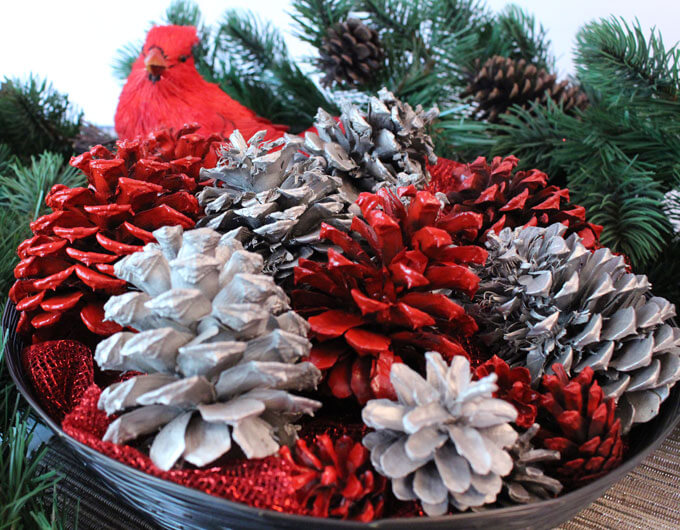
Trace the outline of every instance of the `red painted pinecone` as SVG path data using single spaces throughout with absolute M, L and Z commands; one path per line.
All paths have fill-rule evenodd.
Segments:
M 522 429 L 528 429 L 534 424 L 537 413 L 538 392 L 531 388 L 531 376 L 529 370 L 525 367 L 516 367 L 512 368 L 502 359 L 496 355 L 476 368 L 475 373 L 476 379 L 480 379 L 493 373 L 497 374 L 497 382 L 498 390 L 494 393 L 494 397 L 502 399 L 514 405 L 518 412 L 518 416 L 514 423 Z
M 553 474 L 566 485 L 576 487 L 604 475 L 620 463 L 623 455 L 623 446 L 620 420 L 615 418 L 616 405 L 613 399 L 605 400 L 602 389 L 593 376 L 593 370 L 588 366 L 570 380 L 561 364 L 553 364 L 552 369 L 555 375 L 544 375 L 542 381 L 538 423 L 542 426 L 537 436 L 544 448 L 559 451 L 562 458 L 555 464 L 556 468 Z
M 322 370 L 333 394 L 340 399 L 354 395 L 361 404 L 372 398 L 394 396 L 389 376 L 392 363 L 402 361 L 417 365 L 424 364 L 423 353 L 434 349 L 449 359 L 455 355 L 468 355 L 456 338 L 470 336 L 477 328 L 476 323 L 455 300 L 460 293 L 471 297 L 477 289 L 479 278 L 463 264 L 486 262 L 487 252 L 478 246 L 457 246 L 462 233 L 474 238 L 481 222 L 480 214 L 469 212 L 445 215 L 437 198 L 429 192 L 417 191 L 412 187 L 399 189 L 407 206 L 392 192 L 382 189 L 376 194 L 362 193 L 357 201 L 363 216 L 352 218 L 352 236 L 327 225 L 322 226 L 321 237 L 339 247 L 340 251 L 329 249 L 327 262 L 322 263 L 301 259 L 295 270 L 295 283 L 307 289 L 293 291 L 294 306 L 304 315 L 309 316 L 314 345 L 310 360 Z
M 548 175 L 538 170 L 514 171 L 519 161 L 514 155 L 505 158 L 495 157 L 489 165 L 484 157 L 478 157 L 471 165 L 440 158 L 435 166 L 429 168 L 431 175 L 430 191 L 445 193 L 452 205 L 452 212 L 474 211 L 483 214 L 483 227 L 479 241 L 483 242 L 489 229 L 499 233 L 504 227 L 547 226 L 559 221 L 569 227 L 567 235 L 575 232 L 583 239 L 582 243 L 588 248 L 597 248 L 602 227 L 585 221 L 585 208 L 569 203 L 569 190 L 555 186 L 548 186 Z
M 142 249 L 143 245 L 154 240 L 152 231 L 164 225 L 179 225 L 190 229 L 201 212 L 193 193 L 198 186 L 199 169 L 216 164 L 217 137 L 206 137 L 195 134 L 195 126 L 188 126 L 176 133 L 160 131 L 143 139 L 119 141 L 115 153 L 99 145 L 71 160 L 71 165 L 80 169 L 87 175 L 89 186 L 85 188 L 69 188 L 63 185 L 55 185 L 46 198 L 46 204 L 54 211 L 39 218 L 30 225 L 34 235 L 17 248 L 21 260 L 14 272 L 17 280 L 10 291 L 10 297 L 21 313 L 18 329 L 24 335 L 32 334 L 33 343 L 51 339 L 58 325 L 58 339 L 68 335 L 83 340 L 83 334 L 89 332 L 105 336 L 120 330 L 118 325 L 103 321 L 104 313 L 102 307 L 109 295 L 124 292 L 127 284 L 113 275 L 113 263 L 123 256 Z
M 310 444 L 299 438 L 292 451 L 287 447 L 282 447 L 280 451 L 281 456 L 295 467 L 293 477 L 301 502 L 310 515 L 317 517 L 331 517 L 368 522 L 381 517 L 383 510 L 386 485 L 386 479 L 371 468 L 368 450 L 359 442 L 355 442 L 349 435 L 340 436 L 334 440 L 327 434 L 316 435 L 314 442 Z

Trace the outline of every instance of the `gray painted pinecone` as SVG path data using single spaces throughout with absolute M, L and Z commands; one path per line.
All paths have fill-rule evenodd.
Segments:
M 643 423 L 653 418 L 675 382 L 680 378 L 680 330 L 672 324 L 675 307 L 664 298 L 652 296 L 647 276 L 628 273 L 623 257 L 614 255 L 605 247 L 590 253 L 574 233 L 564 240 L 565 226 L 557 223 L 547 228 L 504 229 L 499 235 L 490 232 L 487 244 L 489 259 L 485 266 L 476 271 L 482 280 L 472 309 L 487 331 L 483 336 L 489 344 L 495 343 L 495 353 L 512 364 L 528 366 L 534 383 L 555 363 L 562 363 L 567 372 L 579 372 L 588 365 L 593 369 L 607 396 L 619 400 L 617 409 L 625 432 L 635 423 Z
M 557 462 L 560 458 L 559 451 L 544 449 L 538 449 L 533 446 L 531 441 L 541 427 L 535 424 L 525 432 L 520 435 L 515 443 L 509 450 L 514 462 L 513 470 L 504 480 L 505 490 L 509 499 L 514 503 L 525 504 L 557 496 L 562 491 L 563 487 L 559 480 L 544 474 L 539 464 L 546 462 Z
M 223 151 L 221 160 L 215 169 L 201 170 L 202 177 L 215 179 L 218 185 L 204 188 L 197 196 L 207 215 L 199 221 L 198 227 L 206 226 L 223 233 L 234 230 L 234 236 L 241 241 L 246 249 L 261 254 L 264 258 L 264 270 L 280 279 L 290 276 L 299 258 L 311 258 L 315 251 L 326 252 L 328 245 L 320 243 L 318 235 L 322 221 L 345 231 L 351 223 L 351 203 L 342 191 L 342 179 L 323 173 L 319 160 L 299 154 L 302 138 L 289 136 L 272 142 L 263 142 L 265 131 L 259 132 L 246 143 L 239 131 L 235 131 Z
M 328 29 L 320 49 L 319 67 L 325 74 L 321 82 L 324 86 L 329 87 L 336 83 L 341 86 L 346 84 L 359 86 L 366 85 L 383 65 L 384 53 L 377 32 L 358 19 L 349 17 L 347 20 L 338 22 Z
M 432 140 L 426 131 L 427 127 L 438 115 L 438 109 L 434 108 L 425 112 L 419 104 L 415 110 L 407 103 L 402 102 L 384 88 L 378 92 L 378 97 L 370 98 L 367 115 L 351 104 L 344 104 L 340 118 L 342 128 L 332 116 L 322 109 L 318 110 L 315 125 L 318 133 L 306 132 L 303 150 L 311 155 L 320 157 L 324 162 L 326 173 L 342 177 L 348 187 L 364 191 L 373 191 L 385 185 L 398 186 L 413 184 L 421 189 L 430 179 L 426 164 L 437 163 Z
M 105 306 L 106 318 L 139 331 L 117 333 L 96 346 L 95 360 L 103 370 L 140 371 L 147 373 L 107 387 L 101 394 L 99 405 L 108 415 L 124 412 L 109 425 L 103 440 L 121 444 L 145 435 L 154 435 L 149 455 L 158 468 L 169 470 L 180 458 L 197 466 L 208 464 L 229 451 L 234 440 L 249 458 L 260 458 L 277 452 L 280 442 L 291 442 L 295 436 L 293 421 L 303 414 L 311 414 L 321 406 L 319 402 L 294 395 L 289 391 L 315 388 L 322 374 L 310 362 L 298 362 L 308 356 L 311 346 L 306 337 L 308 330 L 306 321 L 290 310 L 288 297 L 270 276 L 262 274 L 262 259 L 259 255 L 244 251 L 238 241 L 207 228 L 194 229 L 183 233 L 181 227 L 166 227 L 153 232 L 158 242 L 146 245 L 143 251 L 125 257 L 114 266 L 116 275 L 128 281 L 140 290 L 110 298 Z
M 513 467 L 513 460 L 506 450 L 516 442 L 517 434 L 509 423 L 516 419 L 517 411 L 510 403 L 492 396 L 497 389 L 495 373 L 473 382 L 468 359 L 456 355 L 448 367 L 439 353 L 430 352 L 426 354 L 426 380 L 403 363 L 392 364 L 390 378 L 399 402 L 383 399 L 369 400 L 362 412 L 363 423 L 376 430 L 364 436 L 363 444 L 371 451 L 371 461 L 378 472 L 391 479 L 394 495 L 401 500 L 419 500 L 428 515 L 440 515 L 446 513 L 450 504 L 460 511 L 494 502 L 503 485 L 502 477 L 508 475 Z

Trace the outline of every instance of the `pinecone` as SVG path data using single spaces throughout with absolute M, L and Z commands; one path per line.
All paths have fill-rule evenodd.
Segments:
M 306 337 L 308 328 L 303 319 L 290 310 L 287 297 L 270 276 L 261 274 L 262 257 L 244 250 L 238 241 L 207 228 L 194 229 L 183 233 L 181 227 L 165 227 L 153 233 L 158 241 L 116 263 L 115 274 L 141 290 L 110 298 L 105 307 L 107 319 L 137 329 L 140 333 L 120 332 L 98 344 L 94 358 L 103 370 L 134 370 L 148 373 L 108 387 L 102 393 L 98 406 L 109 415 L 126 411 L 111 423 L 103 439 L 121 444 L 148 434 L 155 434 L 149 455 L 159 469 L 168 470 L 181 458 L 197 466 L 208 464 L 230 450 L 232 437 L 248 458 L 262 458 L 278 451 L 280 442 L 293 441 L 296 430 L 290 422 L 302 414 L 311 414 L 322 405 L 318 402 L 291 394 L 287 391 L 314 388 L 322 375 L 311 363 L 298 361 L 308 355 L 311 345 Z
M 473 296 L 479 279 L 463 264 L 485 262 L 487 253 L 478 246 L 456 246 L 460 233 L 479 226 L 479 214 L 442 215 L 440 202 L 430 193 L 409 188 L 400 190 L 406 206 L 390 191 L 382 189 L 376 194 L 363 193 L 357 201 L 363 217 L 353 217 L 351 236 L 323 223 L 320 236 L 337 246 L 328 250 L 327 262 L 318 262 L 302 259 L 295 269 L 295 284 L 307 288 L 294 291 L 292 296 L 296 309 L 309 318 L 314 344 L 310 359 L 325 375 L 332 394 L 339 398 L 355 396 L 361 404 L 374 397 L 390 397 L 394 395 L 389 382 L 390 364 L 403 361 L 422 365 L 422 354 L 427 350 L 436 350 L 450 359 L 453 355 L 467 355 L 457 338 L 471 335 L 478 327 L 457 302 L 461 294 Z
M 15 269 L 16 282 L 10 291 L 10 297 L 21 313 L 18 329 L 24 335 L 32 334 L 34 343 L 50 339 L 55 333 L 60 338 L 68 338 L 65 334 L 83 341 L 89 332 L 106 336 L 119 330 L 115 324 L 103 321 L 102 305 L 108 296 L 125 291 L 125 282 L 113 276 L 113 263 L 121 257 L 141 249 L 143 245 L 154 240 L 151 231 L 165 225 L 179 225 L 185 228 L 192 227 L 201 210 L 193 193 L 197 187 L 199 168 L 216 164 L 216 138 L 196 135 L 193 127 L 188 126 L 176 133 L 164 130 L 144 138 L 117 142 L 116 152 L 112 153 L 100 145 L 71 160 L 71 164 L 86 173 L 89 184 L 88 188 L 69 188 L 63 185 L 54 185 L 45 202 L 54 211 L 31 223 L 33 236 L 18 247 L 20 262 Z
M 503 477 L 509 474 L 513 467 L 512 458 L 505 449 L 515 444 L 517 434 L 508 422 L 516 420 L 517 412 L 508 402 L 491 397 L 496 388 L 494 374 L 477 381 L 472 380 L 469 363 L 463 356 L 455 356 L 449 367 L 438 353 L 429 351 L 426 355 L 426 380 L 404 364 L 393 364 L 390 376 L 398 398 L 398 402 L 382 399 L 369 401 L 362 412 L 363 423 L 377 430 L 364 436 L 364 444 L 371 452 L 371 460 L 376 470 L 392 480 L 393 494 L 400 500 L 419 500 L 427 515 L 440 515 L 447 512 L 449 504 L 460 511 L 494 502 L 502 489 Z
M 471 165 L 440 158 L 435 166 L 430 168 L 432 178 L 429 188 L 432 192 L 440 192 L 446 194 L 454 212 L 472 211 L 483 214 L 484 224 L 479 242 L 484 242 L 489 231 L 499 232 L 506 227 L 514 228 L 524 226 L 548 226 L 559 221 L 568 227 L 568 234 L 576 233 L 582 238 L 582 242 L 588 249 L 597 247 L 602 227 L 585 221 L 585 208 L 569 203 L 569 190 L 547 185 L 549 178 L 545 173 L 535 169 L 524 171 L 514 171 L 519 161 L 514 155 L 505 158 L 495 157 L 489 165 L 484 157 L 478 157 Z
M 306 132 L 303 150 L 311 156 L 319 156 L 327 174 L 343 177 L 350 200 L 356 198 L 356 189 L 363 191 L 374 191 L 383 185 L 402 186 L 413 184 L 421 188 L 429 181 L 427 163 L 434 164 L 437 159 L 430 136 L 426 133 L 426 127 L 438 116 L 438 109 L 434 108 L 425 113 L 420 105 L 414 110 L 409 104 L 401 102 L 390 92 L 383 88 L 378 93 L 378 98 L 372 97 L 369 102 L 367 115 L 363 115 L 354 105 L 347 104 L 342 107 L 340 123 L 323 109 L 318 110 L 315 126 L 318 133 Z
M 602 389 L 594 378 L 594 371 L 588 366 L 571 380 L 562 366 L 556 363 L 552 367 L 554 375 L 543 375 L 539 416 L 541 428 L 537 437 L 546 449 L 560 451 L 561 459 L 554 467 L 555 474 L 564 484 L 574 488 L 598 478 L 620 464 L 623 454 L 623 443 L 621 437 L 621 420 L 615 417 L 616 406 L 613 399 L 606 399 Z
M 534 424 L 537 412 L 537 403 L 539 396 L 537 392 L 531 388 L 531 377 L 528 369 L 521 366 L 512 368 L 504 361 L 495 355 L 475 369 L 475 378 L 480 379 L 494 373 L 498 376 L 496 381 L 498 389 L 494 396 L 509 402 L 518 410 L 518 416 L 515 424 L 522 429 L 528 429 Z
M 588 366 L 594 370 L 606 396 L 618 400 L 625 433 L 635 423 L 643 423 L 654 417 L 680 375 L 680 330 L 671 324 L 675 312 L 674 306 L 664 298 L 652 296 L 647 276 L 629 273 L 623 258 L 604 248 L 591 252 L 582 245 L 575 234 L 563 239 L 567 227 L 558 223 L 546 228 L 505 229 L 498 235 L 490 232 L 488 240 L 489 262 L 477 271 L 482 280 L 475 301 L 480 323 L 484 324 L 487 332 L 484 337 L 497 351 L 498 355 L 513 364 L 527 366 L 535 383 L 554 362 L 563 363 L 565 371 L 580 373 Z
M 516 60 L 499 56 L 493 56 L 477 66 L 477 70 L 471 75 L 468 85 L 461 95 L 462 97 L 473 96 L 476 106 L 475 118 L 492 122 L 499 122 L 499 117 L 515 104 L 527 110 L 535 102 L 545 104 L 548 99 L 562 105 L 565 112 L 585 109 L 588 105 L 588 97 L 578 86 L 571 85 L 567 80 L 556 83 L 556 76 L 521 59 Z
M 369 83 L 377 71 L 383 67 L 384 52 L 377 32 L 356 18 L 348 18 L 347 20 L 338 22 L 328 29 L 319 50 L 320 56 L 317 66 L 326 74 L 322 79 L 322 84 L 326 87 L 330 87 L 334 84 L 345 85 L 363 86 Z
M 334 440 L 327 434 L 316 435 L 314 442 L 309 446 L 305 440 L 298 439 L 292 453 L 288 447 L 281 447 L 280 455 L 296 468 L 295 478 L 303 505 L 307 507 L 311 516 L 318 517 L 332 517 L 369 522 L 382 516 L 386 481 L 384 477 L 373 472 L 370 464 L 368 451 L 359 443 L 355 442 L 350 436 L 344 435 Z
M 265 260 L 264 271 L 274 274 L 279 282 L 290 276 L 299 258 L 310 258 L 319 250 L 325 253 L 328 247 L 318 240 L 321 221 L 347 231 L 351 222 L 350 203 L 341 192 L 342 182 L 340 178 L 324 174 L 317 159 L 303 156 L 298 153 L 303 139 L 291 136 L 272 142 L 262 142 L 264 131 L 255 135 L 247 144 L 239 132 L 235 131 L 230 138 L 230 142 L 222 153 L 222 158 L 215 169 L 202 171 L 202 175 L 216 180 L 216 186 L 206 187 L 198 194 L 199 203 L 205 208 L 206 216 L 199 221 L 198 226 L 206 226 L 221 232 L 235 230 L 246 249 L 262 254 Z
M 509 450 L 513 460 L 514 466 L 511 474 L 504 479 L 505 492 L 512 503 L 526 504 L 557 496 L 562 491 L 563 487 L 560 481 L 552 477 L 545 475 L 541 464 L 559 461 L 561 457 L 559 451 L 546 449 L 536 449 L 531 441 L 540 429 L 539 424 L 533 424 L 527 431 L 520 435 L 515 443 Z

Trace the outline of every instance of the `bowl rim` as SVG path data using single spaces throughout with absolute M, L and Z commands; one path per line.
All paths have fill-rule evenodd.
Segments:
M 584 506 L 578 499 L 588 492 L 598 491 L 598 498 L 626 474 L 636 467 L 667 438 L 680 422 L 680 413 L 670 420 L 659 436 L 651 440 L 643 440 L 639 450 L 608 473 L 584 486 L 554 498 L 513 506 L 488 508 L 478 512 L 468 512 L 429 517 L 393 517 L 378 519 L 367 523 L 280 512 L 272 509 L 258 508 L 217 496 L 148 474 L 105 455 L 66 434 L 56 422 L 47 414 L 34 396 L 20 360 L 23 342 L 15 331 L 18 314 L 12 301 L 6 303 L 2 317 L 2 330 L 8 335 L 4 355 L 11 377 L 23 397 L 38 414 L 41 420 L 48 425 L 55 435 L 66 443 L 94 460 L 103 459 L 114 472 L 126 474 L 165 493 L 169 490 L 185 499 L 220 504 L 237 516 L 242 513 L 246 517 L 264 518 L 274 521 L 303 524 L 313 522 L 321 527 L 330 525 L 334 528 L 404 528 L 414 524 L 443 523 L 454 519 L 458 522 L 478 522 L 486 515 L 497 517 L 511 517 L 515 515 L 524 515 L 528 507 L 561 508 L 572 499 L 584 510 L 590 503 Z M 676 384 L 662 406 L 667 405 L 673 396 L 676 402 L 676 409 L 680 409 L 680 384 Z M 136 503 L 135 508 L 147 514 L 142 505 Z M 611 474 L 616 474 L 617 481 L 608 480 Z M 103 480 L 105 487 L 112 488 L 107 481 Z

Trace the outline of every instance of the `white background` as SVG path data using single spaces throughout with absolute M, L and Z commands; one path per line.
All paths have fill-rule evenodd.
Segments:
M 68 94 L 71 100 L 84 110 L 86 119 L 100 125 L 112 125 L 121 83 L 113 77 L 111 67 L 116 50 L 128 42 L 142 40 L 151 20 L 159 20 L 171 0 L 112 0 L 96 2 L 82 0 L 60 1 L 1 0 L 0 8 L 0 76 L 23 77 L 32 72 L 49 79 L 57 89 Z M 577 29 L 585 22 L 612 14 L 622 16 L 631 22 L 637 16 L 646 32 L 652 26 L 658 27 L 668 47 L 680 39 L 680 1 L 649 0 L 591 1 L 520 0 L 515 3 L 530 10 L 548 30 L 558 62 L 558 72 L 565 74 L 572 71 L 571 51 Z M 276 23 L 288 36 L 289 46 L 295 57 L 303 57 L 310 51 L 290 35 L 291 20 L 288 14 L 290 2 L 286 0 L 251 0 L 247 2 L 235 0 L 198 0 L 207 23 L 216 22 L 227 7 L 243 7 L 252 9 L 262 17 Z M 488 6 L 497 10 L 509 3 L 504 0 L 487 0 Z

